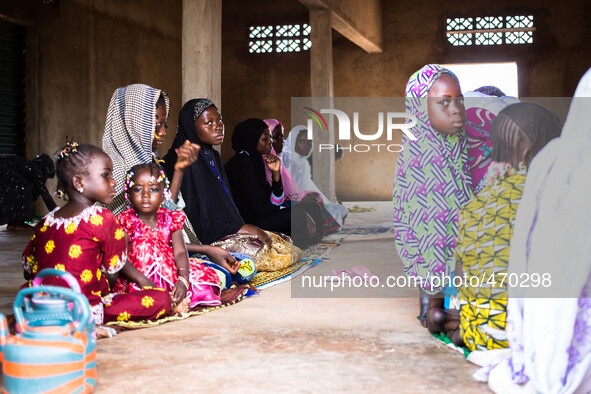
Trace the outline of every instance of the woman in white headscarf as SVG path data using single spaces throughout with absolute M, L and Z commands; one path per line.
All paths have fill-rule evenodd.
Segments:
M 348 213 L 347 208 L 340 204 L 331 202 L 320 190 L 312 180 L 310 164 L 307 159 L 312 154 L 313 146 L 313 141 L 307 139 L 306 133 L 302 132 L 308 130 L 304 127 L 299 126 L 292 129 L 286 141 L 287 149 L 284 149 L 281 155 L 281 159 L 284 165 L 290 172 L 293 180 L 301 190 L 308 192 L 315 192 L 319 194 L 327 211 L 336 222 L 340 228 L 343 224 L 344 219 Z
M 512 352 L 511 359 L 498 365 L 489 375 L 489 387 L 496 392 L 506 392 L 526 383 L 533 392 L 554 393 L 591 393 L 591 229 L 589 196 L 591 192 L 591 178 L 588 173 L 591 166 L 591 123 L 588 118 L 591 111 L 591 68 L 579 82 L 561 137 L 551 143 L 535 157 L 530 167 L 521 203 L 517 212 L 509 259 L 509 275 L 539 275 L 542 280 L 539 286 L 522 287 L 510 282 L 508 308 L 508 337 Z

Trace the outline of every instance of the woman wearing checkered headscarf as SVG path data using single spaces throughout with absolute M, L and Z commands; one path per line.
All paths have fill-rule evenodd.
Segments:
M 117 195 L 108 208 L 116 215 L 124 211 L 127 207 L 124 196 L 125 175 L 128 169 L 137 164 L 148 163 L 157 159 L 154 144 L 162 138 L 169 112 L 169 99 L 167 94 L 161 90 L 142 84 L 134 84 L 116 89 L 109 105 L 103 138 L 102 148 L 111 158 L 113 162 L 113 177 L 117 183 L 116 189 Z M 165 104 L 164 120 L 157 113 L 157 109 Z

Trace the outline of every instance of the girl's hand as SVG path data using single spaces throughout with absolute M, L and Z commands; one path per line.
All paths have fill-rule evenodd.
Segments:
M 177 304 L 183 300 L 186 296 L 187 291 L 188 289 L 186 288 L 184 283 L 180 280 L 178 280 L 171 293 L 171 297 L 173 304 Z
M 186 140 L 183 145 L 175 149 L 178 157 L 177 161 L 175 165 L 175 171 L 183 171 L 196 161 L 198 157 L 198 153 L 200 149 L 199 145 L 195 143 L 192 143 L 188 140 Z
M 261 229 L 260 228 L 250 224 L 245 224 L 238 230 L 238 234 L 249 234 L 254 235 L 260 238 L 266 245 L 271 246 L 272 241 L 271 240 L 269 236 Z
M 301 203 L 315 203 L 322 207 L 323 204 L 322 199 L 318 193 L 316 192 L 311 192 L 307 194 L 302 198 Z
M 236 261 L 234 257 L 230 253 L 224 249 L 216 246 L 209 247 L 205 254 L 209 257 L 212 262 L 225 268 L 229 270 L 231 274 L 235 274 L 238 270 L 233 271 L 233 266 Z
M 228 267 L 229 272 L 233 275 L 237 273 L 239 268 L 240 268 L 240 261 L 234 259 L 234 261 L 232 262 L 228 262 L 228 263 L 229 269 Z
M 271 154 L 267 154 L 266 157 L 266 163 L 268 168 L 274 173 L 276 173 L 280 172 L 281 166 L 281 160 L 276 156 Z
M 139 288 L 150 287 L 154 288 L 157 287 L 155 283 L 149 279 L 145 277 L 138 280 L 138 285 L 141 287 Z

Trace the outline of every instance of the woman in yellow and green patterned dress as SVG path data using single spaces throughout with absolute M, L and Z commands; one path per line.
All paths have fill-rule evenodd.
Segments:
M 518 103 L 506 107 L 495 119 L 491 127 L 492 151 L 492 162 L 486 175 L 486 185 L 482 191 L 460 210 L 458 243 L 455 251 L 456 265 L 456 276 L 464 276 L 463 286 L 458 289 L 460 293 L 461 313 L 460 333 L 463 341 L 470 351 L 495 349 L 508 347 L 507 336 L 505 329 L 507 312 L 507 273 L 510 245 L 515 217 L 525 183 L 527 168 L 533 157 L 552 139 L 559 136 L 562 126 L 558 118 L 552 113 L 540 106 L 532 103 Z M 455 334 L 456 343 L 461 342 Z

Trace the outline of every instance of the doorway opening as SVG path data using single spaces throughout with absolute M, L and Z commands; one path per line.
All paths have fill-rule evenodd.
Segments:
M 518 83 L 517 66 L 516 62 L 507 62 L 505 63 L 485 63 L 463 64 L 442 64 L 442 66 L 450 70 L 457 75 L 463 92 L 472 91 L 482 86 L 491 85 L 497 87 L 508 96 L 518 97 Z

